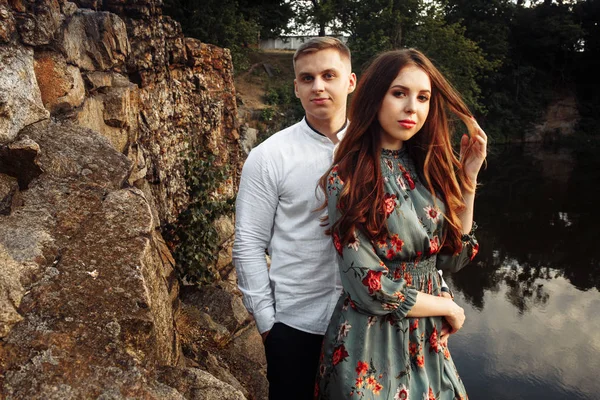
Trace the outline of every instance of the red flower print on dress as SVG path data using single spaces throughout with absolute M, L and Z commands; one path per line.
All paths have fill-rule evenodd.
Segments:
M 428 398 L 427 396 L 426 400 L 437 400 L 435 396 L 431 387 L 429 389 Z
M 419 325 L 419 318 L 414 318 L 410 324 L 410 332 L 411 332 L 417 329 Z
M 439 352 L 437 327 L 435 325 L 433 331 L 431 334 L 429 339 L 430 347 L 429 351 L 430 353 L 434 351 L 437 353 Z
M 470 257 L 471 262 L 478 253 L 479 249 L 479 244 L 477 243 L 473 246 L 472 251 L 472 253 Z
M 346 297 L 343 304 L 342 311 L 346 311 L 348 308 L 349 304 L 351 300 L 350 297 Z
M 371 389 L 373 389 L 377 383 L 377 381 L 372 375 L 366 378 L 366 388 Z
M 415 184 L 412 178 L 408 172 L 403 166 L 403 165 L 399 163 L 398 166 L 402 173 L 402 176 L 408 185 L 410 189 L 411 190 L 413 190 L 415 188 Z
M 393 279 L 396 280 L 400 279 L 402 276 L 402 274 L 400 268 L 396 268 L 394 271 L 393 275 Z
M 362 361 L 358 361 L 357 364 L 356 371 L 358 376 L 362 375 L 366 375 L 366 373 L 368 369 L 369 368 L 367 363 Z
M 396 206 L 396 198 L 397 198 L 395 194 L 390 194 L 386 193 L 384 196 L 383 202 L 383 206 L 386 217 L 387 218 L 394 210 Z
M 437 236 L 436 236 L 432 239 L 430 239 L 430 249 L 429 254 L 432 255 L 437 253 L 440 249 L 439 237 Z
M 390 244 L 395 247 L 396 247 L 396 250 L 398 253 L 402 251 L 402 246 L 403 248 L 404 242 L 399 238 L 398 234 L 394 234 L 391 238 L 390 240 Z
M 430 294 L 432 294 L 433 290 L 432 285 L 433 287 L 431 278 L 429 278 L 427 282 L 427 292 L 425 293 Z
M 396 252 L 393 248 L 389 248 L 387 252 L 386 253 L 386 258 L 391 260 L 392 259 L 396 256 Z
M 381 288 L 381 280 L 382 272 L 380 271 L 377 272 L 372 270 L 369 270 L 366 277 L 362 280 L 362 283 L 369 288 L 369 294 L 372 294 L 371 295 L 375 292 L 380 290 Z
M 347 336 L 350 329 L 352 327 L 348 321 L 345 321 L 340 327 L 337 338 L 338 341 L 340 341 L 346 337 Z
M 404 180 L 401 175 L 399 175 L 396 177 L 396 181 L 398 185 L 402 190 L 406 190 L 406 185 L 404 181 Z
M 408 400 L 409 398 L 409 391 L 404 384 L 402 387 L 398 387 L 397 390 L 397 391 L 394 397 L 394 400 Z
M 423 209 L 425 212 L 428 219 L 435 223 L 439 221 L 441 215 L 438 209 L 431 206 L 428 206 Z
M 393 164 L 391 160 L 385 160 L 385 163 L 389 170 L 392 171 L 393 171 Z
M 346 350 L 344 344 L 343 344 L 333 349 L 334 350 L 332 358 L 332 363 L 334 366 L 345 360 L 349 355 L 349 354 Z
M 404 280 L 406 281 L 407 285 L 412 285 L 412 280 L 413 278 L 411 273 L 407 272 L 404 275 Z
M 335 232 L 333 232 L 332 237 L 333 242 L 336 250 L 341 257 L 342 254 L 342 246 L 339 235 Z
M 424 357 L 423 355 L 419 355 L 416 359 L 416 364 L 419 368 L 423 368 L 424 366 Z
M 411 191 L 415 189 L 415 184 L 409 173 L 406 171 L 405 170 L 402 174 L 404 179 L 405 179 Z
M 357 389 L 362 387 L 364 384 L 364 379 L 362 377 L 358 377 L 355 382 L 355 386 Z
M 419 346 L 418 343 L 414 342 L 410 342 L 409 345 L 409 351 L 410 355 L 414 357 L 414 356 L 418 354 L 419 350 Z
M 376 382 L 376 383 L 373 389 L 373 393 L 376 395 L 380 395 L 379 394 L 383 388 L 383 387 L 380 382 Z
M 401 303 L 405 301 L 405 295 L 401 292 L 400 291 L 396 291 L 394 294 L 394 296 L 399 300 L 397 301 L 401 302 Z

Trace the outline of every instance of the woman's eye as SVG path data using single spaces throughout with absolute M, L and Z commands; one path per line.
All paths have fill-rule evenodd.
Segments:
M 395 91 L 391 94 L 396 97 L 401 97 L 405 95 L 405 93 L 401 91 Z
M 429 97 L 424 95 L 422 95 L 418 97 L 419 101 L 424 102 L 428 101 L 429 99 Z

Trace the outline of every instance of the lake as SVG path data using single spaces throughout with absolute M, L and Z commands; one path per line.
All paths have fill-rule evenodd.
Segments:
M 527 145 L 499 147 L 489 156 L 487 169 L 481 173 L 475 212 L 480 252 L 473 263 L 454 275 L 445 277 L 455 294 L 457 303 L 464 307 L 467 318 L 462 330 L 449 340 L 453 357 L 471 399 L 511 400 L 520 399 L 600 399 L 600 234 L 600 214 L 596 209 L 599 202 L 594 195 L 600 182 L 600 159 L 592 149 L 579 149 L 556 146 Z

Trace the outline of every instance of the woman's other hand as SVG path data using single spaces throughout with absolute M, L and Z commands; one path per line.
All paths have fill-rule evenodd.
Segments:
M 442 345 L 447 345 L 447 342 L 449 338 L 451 328 L 447 321 L 444 319 L 442 319 L 442 327 L 440 331 L 440 338 L 439 340 Z M 452 300 L 452 295 L 448 292 L 445 291 L 441 292 L 441 297 L 447 298 L 451 300 Z
M 452 303 L 449 313 L 445 315 L 445 319 L 450 326 L 450 330 L 449 334 L 455 333 L 462 328 L 465 321 L 465 316 L 464 309 L 456 304 L 451 300 L 446 300 Z

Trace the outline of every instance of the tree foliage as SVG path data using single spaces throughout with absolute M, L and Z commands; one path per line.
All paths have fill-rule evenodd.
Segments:
M 214 44 L 231 50 L 235 68 L 244 69 L 247 63 L 246 53 L 256 47 L 257 49 L 260 38 L 276 37 L 287 30 L 287 24 L 292 16 L 292 9 L 290 4 L 280 0 L 165 0 L 164 11 L 180 23 L 185 36 L 196 38 L 206 43 Z
M 421 18 L 420 23 L 407 33 L 405 44 L 409 47 L 416 47 L 429 56 L 429 57 L 445 76 L 461 94 L 466 102 L 473 111 L 485 112 L 485 106 L 481 97 L 480 81 L 484 75 L 493 71 L 498 67 L 499 63 L 490 61 L 485 58 L 484 53 L 477 43 L 465 36 L 465 27 L 458 22 L 448 23 L 442 15 L 437 15 L 433 11 Z
M 181 22 L 187 35 L 232 49 L 236 68 L 243 67 L 241 54 L 261 37 L 275 36 L 289 31 L 288 24 L 292 21 L 307 28 L 295 33 L 348 34 L 355 72 L 360 73 L 366 63 L 382 51 L 413 46 L 426 53 L 458 89 L 494 138 L 501 141 L 519 139 L 544 116 L 548 105 L 559 97 L 576 93 L 582 128 L 595 134 L 600 116 L 600 99 L 596 87 L 600 84 L 598 74 L 590 72 L 600 70 L 600 0 L 421 0 L 165 0 L 168 12 Z

